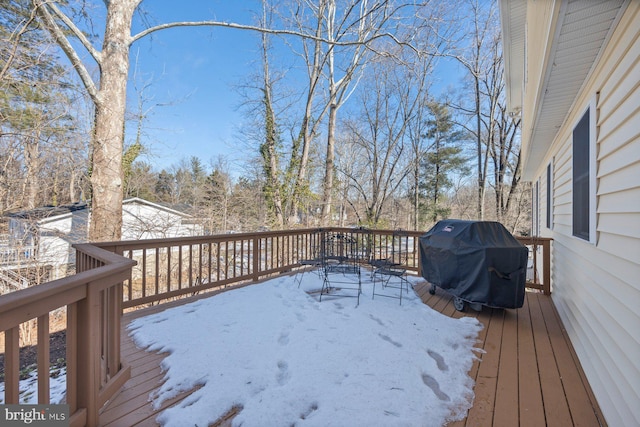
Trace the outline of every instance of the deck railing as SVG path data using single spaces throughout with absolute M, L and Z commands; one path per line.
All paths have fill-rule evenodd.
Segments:
M 223 287 L 240 285 L 274 275 L 291 271 L 300 266 L 300 261 L 317 256 L 323 240 L 330 234 L 355 243 L 359 259 L 392 259 L 414 272 L 420 272 L 419 239 L 423 232 L 360 229 L 356 228 L 324 228 L 134 241 L 126 241 L 76 245 L 76 275 L 5 295 L 0 298 L 0 330 L 5 334 L 5 403 L 19 403 L 19 325 L 37 318 L 38 338 L 38 373 L 49 371 L 49 313 L 62 307 L 67 309 L 67 385 L 66 402 L 70 407 L 72 425 L 98 425 L 98 411 L 106 401 L 129 377 L 130 371 L 120 360 L 120 320 L 123 309 L 152 304 Z M 529 247 L 534 267 L 528 286 L 550 294 L 550 239 L 522 237 L 520 241 Z M 38 375 L 38 403 L 49 403 L 49 375 Z M 537 273 L 540 264 L 542 274 Z
M 394 258 L 409 269 L 417 272 L 419 268 L 418 238 L 422 232 L 372 230 L 357 228 L 323 228 L 254 233 L 246 233 L 180 238 L 101 243 L 100 247 L 136 261 L 131 279 L 124 284 L 123 297 L 123 307 L 128 308 L 146 304 L 155 304 L 162 301 L 211 289 L 242 284 L 272 275 L 290 271 L 300 265 L 300 261 L 315 256 L 321 241 L 330 233 L 355 241 L 360 251 L 366 252 L 366 257 L 377 258 Z
M 526 236 L 528 237 L 518 236 L 517 238 L 521 243 L 529 248 L 530 269 L 531 273 L 527 278 L 526 286 L 535 289 L 542 291 L 546 295 L 551 295 L 551 243 L 553 239 L 544 237 Z
M 23 264 L 27 261 L 33 261 L 35 257 L 36 253 L 36 247 L 32 245 L 27 246 L 15 247 L 4 246 L 0 246 L 0 266 L 15 265 Z
M 130 378 L 130 370 L 120 362 L 121 283 L 129 277 L 133 261 L 88 244 L 75 245 L 77 253 L 77 274 L 72 276 L 4 295 L 0 299 L 0 331 L 4 331 L 4 361 L 5 389 L 4 404 L 19 404 L 19 382 L 20 372 L 19 355 L 20 345 L 19 328 L 21 324 L 37 318 L 37 342 L 38 404 L 50 404 L 49 369 L 49 325 L 50 313 L 65 307 L 67 312 L 66 343 L 66 402 L 69 406 L 70 426 L 97 425 L 99 408 Z

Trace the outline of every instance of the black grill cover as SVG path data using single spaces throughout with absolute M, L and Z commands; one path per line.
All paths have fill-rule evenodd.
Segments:
M 470 303 L 477 303 L 491 307 L 506 308 L 519 308 L 523 306 L 528 250 L 503 225 L 497 222 L 481 221 L 441 220 L 420 238 L 420 254 L 423 277 L 431 283 Z

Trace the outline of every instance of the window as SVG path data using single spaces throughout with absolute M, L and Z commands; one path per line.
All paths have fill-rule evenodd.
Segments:
M 553 198 L 552 194 L 553 182 L 552 165 L 551 163 L 547 166 L 546 181 L 546 227 L 550 230 L 552 227 L 552 202 Z
M 595 181 L 594 160 L 594 152 L 595 144 L 590 141 L 595 133 L 594 107 L 590 106 L 586 111 L 573 130 L 573 235 L 588 241 L 592 241 L 594 237 L 595 225 L 595 183 L 591 181 Z

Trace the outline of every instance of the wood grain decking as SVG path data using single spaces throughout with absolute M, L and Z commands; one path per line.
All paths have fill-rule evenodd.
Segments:
M 414 288 L 426 304 L 449 317 L 476 316 L 485 327 L 480 333 L 478 346 L 484 350 L 469 372 L 475 383 L 475 402 L 466 419 L 449 425 L 453 427 L 514 426 L 607 426 L 566 334 L 550 297 L 539 293 L 527 292 L 524 307 L 518 310 L 484 309 L 480 312 L 469 310 L 465 313 L 456 312 L 450 295 L 439 289 L 433 297 L 428 291 L 429 286 L 425 283 Z M 158 410 L 153 409 L 149 401 L 149 394 L 160 385 L 163 375 L 159 367 L 164 355 L 145 352 L 134 345 L 127 334 L 123 332 L 122 345 L 123 360 L 132 367 L 132 377 L 123 388 L 103 409 L 100 416 L 101 425 L 117 427 L 132 426 L 156 426 L 155 418 L 160 411 L 185 398 L 188 393 L 167 402 Z M 167 308 L 167 304 L 126 314 L 123 321 L 125 325 L 133 318 Z M 227 418 L 215 425 L 229 425 L 228 419 L 234 416 L 233 408 Z

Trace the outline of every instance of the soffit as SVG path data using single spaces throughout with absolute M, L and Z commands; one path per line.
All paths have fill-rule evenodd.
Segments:
M 507 108 L 510 113 L 515 114 L 521 113 L 522 105 L 522 92 L 524 80 L 525 36 L 526 0 L 501 0 L 499 3 L 500 10 L 501 24 L 503 35 L 503 46 L 505 69 L 505 77 L 507 100 Z
M 556 135 L 566 120 L 575 103 L 577 97 L 588 78 L 610 34 L 626 0 L 570 0 L 562 9 L 551 50 L 552 54 L 543 84 L 540 100 L 535 107 L 535 118 L 527 153 L 525 153 L 523 172 L 523 179 L 527 181 L 534 179 L 536 170 L 542 162 Z

